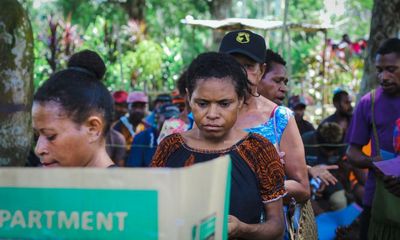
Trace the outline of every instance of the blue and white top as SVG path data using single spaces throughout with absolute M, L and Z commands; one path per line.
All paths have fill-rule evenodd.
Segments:
M 257 133 L 268 139 L 278 150 L 283 133 L 288 124 L 290 118 L 294 116 L 293 111 L 288 108 L 284 106 L 277 106 L 272 112 L 270 117 L 266 122 L 254 127 L 243 129 L 248 132 Z

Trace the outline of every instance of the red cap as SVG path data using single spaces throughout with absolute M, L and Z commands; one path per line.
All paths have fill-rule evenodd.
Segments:
M 126 103 L 127 101 L 128 93 L 126 91 L 120 90 L 119 91 L 115 91 L 112 95 L 113 98 L 115 103 Z

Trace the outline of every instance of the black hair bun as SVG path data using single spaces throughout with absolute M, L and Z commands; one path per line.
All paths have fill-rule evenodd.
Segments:
M 101 80 L 103 77 L 106 71 L 106 67 L 103 60 L 102 59 L 96 52 L 89 50 L 83 50 L 72 55 L 68 62 L 68 67 L 78 69 L 80 68 L 88 71 L 89 74 L 93 74 L 96 78 L 97 80 Z

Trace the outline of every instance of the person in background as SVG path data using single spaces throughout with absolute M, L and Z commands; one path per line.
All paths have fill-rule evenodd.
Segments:
M 351 104 L 351 98 L 347 91 L 341 90 L 339 90 L 334 93 L 333 100 L 333 104 L 336 110 L 335 113 L 329 116 L 321 122 L 321 124 L 327 122 L 334 122 L 338 124 L 343 130 L 344 132 L 343 141 L 346 134 L 348 126 L 350 125 L 351 117 L 352 119 L 353 108 Z
M 106 136 L 106 150 L 108 154 L 115 164 L 121 167 L 124 166 L 125 157 L 126 151 L 126 142 L 124 136 L 113 128 L 110 128 L 110 130 Z M 128 110 L 128 106 L 127 102 L 128 92 L 121 90 L 115 91 L 112 95 L 114 102 L 114 123 L 115 123 L 127 114 Z
M 113 161 L 114 163 L 120 167 L 122 167 L 125 165 L 126 147 L 126 142 L 124 136 L 113 128 L 111 128 L 106 136 L 106 149 L 107 153 Z
M 185 94 L 181 95 L 179 91 L 179 90 L 175 89 L 171 94 L 172 98 L 172 103 L 177 106 L 180 110 L 180 112 L 181 112 L 185 111 L 186 105 L 186 100 L 184 96 L 185 96 Z
M 177 82 L 177 87 L 179 92 L 179 96 L 182 98 L 179 102 L 179 107 L 181 112 L 177 118 L 172 118 L 165 121 L 162 127 L 161 131 L 159 135 L 158 142 L 159 143 L 166 137 L 171 134 L 176 133 L 180 133 L 188 130 L 192 127 L 193 123 L 193 119 L 189 118 L 190 106 L 187 102 L 186 85 L 186 76 L 188 72 L 184 71 L 179 78 Z M 183 104 L 182 105 L 182 100 L 183 100 Z
M 125 116 L 128 112 L 128 105 L 127 100 L 128 94 L 126 91 L 120 90 L 119 91 L 115 91 L 112 95 L 114 100 L 114 122 L 118 121 L 121 117 Z
M 241 108 L 246 101 L 250 90 L 247 81 L 246 72 L 239 63 L 229 55 L 220 53 L 202 53 L 189 66 L 187 76 L 187 92 L 190 106 L 197 126 L 186 132 L 169 135 L 160 143 L 152 162 L 152 167 L 182 167 L 208 161 L 228 153 L 232 160 L 232 169 L 230 203 L 228 226 L 228 235 L 230 239 L 281 239 L 284 228 L 284 223 L 282 211 L 282 199 L 286 192 L 284 186 L 284 173 L 283 166 L 273 144 L 259 134 L 246 132 L 241 128 L 235 127 L 235 123 Z
M 282 105 L 283 101 L 286 96 L 288 89 L 287 85 L 288 83 L 288 78 L 286 68 L 286 62 L 281 56 L 270 49 L 267 49 L 266 54 L 265 60 L 266 68 L 265 73 L 262 78 L 257 87 L 258 93 L 262 96 L 272 101 L 278 105 Z
M 32 125 L 37 138 L 35 152 L 44 167 L 97 167 L 106 168 L 116 166 L 106 152 L 105 143 L 105 137 L 110 128 L 113 118 L 113 98 L 101 80 L 106 70 L 105 64 L 98 54 L 89 49 L 73 54 L 69 60 L 67 69 L 59 71 L 52 75 L 34 94 L 32 110 Z
M 310 177 L 317 181 L 322 181 L 318 189 L 313 189 L 318 196 L 314 196 L 315 198 L 314 211 L 318 214 L 324 211 L 335 210 L 341 209 L 347 206 L 347 201 L 342 183 L 337 181 L 337 173 L 338 165 L 345 153 L 345 145 L 341 143 L 343 136 L 343 131 L 339 125 L 335 123 L 326 122 L 318 126 L 317 130 L 305 133 L 302 138 L 305 147 L 306 159 L 307 165 L 311 167 L 309 169 Z M 331 171 L 320 172 L 317 168 L 324 168 Z
M 379 194 L 375 194 L 376 182 L 382 182 L 381 178 L 375 179 L 375 172 L 374 162 L 392 158 L 396 155 L 393 143 L 394 130 L 396 122 L 400 117 L 400 39 L 396 38 L 392 38 L 383 42 L 376 52 L 375 65 L 377 72 L 377 78 L 379 82 L 379 87 L 373 91 L 363 96 L 357 105 L 349 128 L 346 140 L 350 145 L 347 151 L 347 156 L 354 167 L 361 168 L 369 168 L 368 175 L 363 202 L 363 211 L 361 219 L 360 239 L 400 239 L 400 223 L 399 218 L 388 219 L 386 214 L 399 208 L 395 206 L 388 204 L 385 205 L 385 199 L 392 199 L 393 193 L 384 193 L 395 187 L 400 187 L 400 182 L 384 182 L 384 188 L 379 188 Z M 372 152 L 371 156 L 365 155 L 362 151 L 362 147 L 367 144 L 372 139 Z M 376 203 L 376 209 L 372 206 Z M 370 227 L 371 231 L 367 231 Z
M 297 95 L 296 95 L 289 98 L 289 107 L 294 111 L 296 123 L 299 129 L 300 133 L 300 135 L 302 135 L 307 132 L 311 131 L 315 131 L 314 127 L 311 123 L 304 119 L 304 115 L 306 108 L 306 104 L 303 98 Z
M 129 114 L 130 115 L 121 117 L 120 120 L 115 123 L 113 127 L 116 131 L 120 132 L 125 138 L 126 146 L 127 153 L 129 153 L 130 148 L 134 138 L 136 134 L 146 129 L 149 126 L 142 120 L 144 119 L 147 107 L 148 99 L 147 95 L 143 92 L 139 91 L 134 91 L 129 94 L 127 99 Z
M 161 128 L 166 120 L 173 118 L 177 118 L 179 116 L 180 112 L 178 107 L 172 104 L 162 104 L 155 112 L 157 127 L 150 127 L 135 136 L 132 144 L 130 153 L 127 159 L 126 164 L 127 167 L 148 167 L 151 161 L 156 149 L 158 145 L 157 139 L 160 133 Z
M 156 118 L 155 116 L 155 112 L 163 105 L 172 103 L 172 98 L 170 94 L 158 94 L 156 98 L 153 103 L 153 109 L 150 114 L 146 117 L 145 117 L 144 121 L 147 125 L 152 126 L 156 128 L 157 126 Z

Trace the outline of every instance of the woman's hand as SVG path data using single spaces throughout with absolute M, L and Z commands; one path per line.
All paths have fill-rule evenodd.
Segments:
M 230 238 L 234 238 L 239 236 L 240 228 L 240 223 L 241 223 L 239 219 L 232 215 L 229 215 L 228 218 L 228 237 Z

